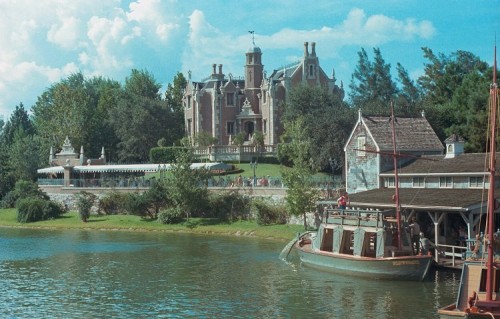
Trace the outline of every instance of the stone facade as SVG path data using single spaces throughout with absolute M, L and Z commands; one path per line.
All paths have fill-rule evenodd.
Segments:
M 342 85 L 338 86 L 334 74 L 330 79 L 321 67 L 316 52 L 315 42 L 311 43 L 311 52 L 307 41 L 304 45 L 304 54 L 301 60 L 296 63 L 274 70 L 268 77 L 262 63 L 262 52 L 260 48 L 255 46 L 249 49 L 245 55 L 246 59 L 243 78 L 237 78 L 223 73 L 222 64 L 212 66 L 212 74 L 207 78 L 199 82 L 192 81 L 190 75 L 183 100 L 185 119 L 186 135 L 193 139 L 202 131 L 217 139 L 217 145 L 232 145 L 234 136 L 240 132 L 244 132 L 246 142 L 250 143 L 254 132 L 262 132 L 265 145 L 276 145 L 283 130 L 279 106 L 285 102 L 290 91 L 300 85 L 320 86 L 343 98 L 344 92 Z

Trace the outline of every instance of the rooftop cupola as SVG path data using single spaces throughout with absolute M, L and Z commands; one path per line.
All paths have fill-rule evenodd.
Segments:
M 461 137 L 455 134 L 453 134 L 445 140 L 446 148 L 446 153 L 445 158 L 454 158 L 464 153 L 464 144 L 465 140 Z

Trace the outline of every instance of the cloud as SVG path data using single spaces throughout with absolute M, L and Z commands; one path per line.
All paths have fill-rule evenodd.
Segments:
M 344 20 L 334 25 L 325 25 L 317 29 L 300 29 L 284 28 L 274 33 L 266 35 L 255 34 L 258 44 L 268 52 L 275 50 L 292 49 L 297 51 L 300 55 L 287 55 L 282 63 L 294 62 L 301 58 L 303 42 L 317 42 L 322 44 L 317 47 L 318 54 L 324 58 L 336 57 L 341 48 L 356 46 L 379 46 L 386 43 L 401 41 L 410 41 L 416 38 L 430 39 L 436 32 L 432 23 L 426 20 L 420 21 L 410 18 L 400 20 L 380 14 L 368 16 L 363 9 L 353 8 L 348 13 Z M 233 70 L 237 64 L 241 68 L 246 50 L 251 42 L 251 37 L 247 35 L 232 36 L 220 30 L 209 22 L 201 10 L 194 10 L 189 18 L 189 46 L 185 50 L 183 57 L 183 72 L 190 70 L 202 77 L 210 72 L 210 65 L 214 63 L 222 63 L 238 75 L 243 70 Z M 278 67 L 281 65 L 273 65 L 270 67 Z
M 60 24 L 53 24 L 50 28 L 47 34 L 47 38 L 49 42 L 55 43 L 65 49 L 76 49 L 77 44 L 80 33 L 80 22 L 77 18 L 70 16 L 71 17 L 62 18 Z
M 175 8 L 172 1 L 169 7 L 165 7 L 165 2 L 163 3 L 159 0 L 139 0 L 131 3 L 129 6 L 130 11 L 126 13 L 127 20 L 131 22 L 137 22 L 144 28 L 145 28 L 153 32 L 151 33 L 156 35 L 159 40 L 166 41 L 171 37 L 172 33 L 179 29 L 180 25 L 175 22 L 177 20 L 176 16 L 172 14 L 168 16 L 165 14 Z M 174 22 L 165 22 L 174 20 Z M 146 34 L 150 34 L 150 32 L 146 32 Z

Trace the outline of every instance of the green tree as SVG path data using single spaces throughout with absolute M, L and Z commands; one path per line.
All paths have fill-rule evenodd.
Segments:
M 208 177 L 208 171 L 202 168 L 193 169 L 191 166 L 193 157 L 193 149 L 187 146 L 184 148 L 180 148 L 176 158 L 176 162 L 172 166 L 169 172 L 170 174 L 166 181 L 166 185 L 168 190 L 168 197 L 171 201 L 173 206 L 180 210 L 188 220 L 193 213 L 197 212 L 200 207 L 205 207 L 208 199 L 208 191 L 206 185 L 206 181 Z
M 3 199 L 6 194 L 13 189 L 16 181 L 11 169 L 10 165 L 8 148 L 5 144 L 0 142 L 0 196 L 0 200 Z
M 302 215 L 305 229 L 307 229 L 307 224 L 306 213 L 310 212 L 314 209 L 315 203 L 318 197 L 318 193 L 311 183 L 312 177 L 315 172 L 311 163 L 312 155 L 312 142 L 304 125 L 300 118 L 293 122 L 287 122 L 285 133 L 283 137 L 287 142 L 284 147 L 284 151 L 292 163 L 292 167 L 282 167 L 282 175 L 284 183 L 287 187 L 286 202 L 289 213 L 296 216 Z
M 77 209 L 81 219 L 83 222 L 87 222 L 90 217 L 91 213 L 91 210 L 97 198 L 97 196 L 96 195 L 85 191 L 82 191 L 77 194 L 76 199 L 77 199 L 76 204 Z
M 156 180 L 147 191 L 141 195 L 144 196 L 145 200 L 148 204 L 147 210 L 146 211 L 148 215 L 151 219 L 156 219 L 161 209 L 165 208 L 171 204 L 170 198 L 168 196 L 168 192 L 167 185 L 164 180 Z
M 15 134 L 16 134 L 20 131 L 24 132 L 27 135 L 35 135 L 35 129 L 29 117 L 29 116 L 22 103 L 21 103 L 17 106 L 16 106 L 9 120 L 5 125 L 2 131 L 2 140 L 6 145 L 10 146 L 13 142 Z
M 401 84 L 401 88 L 398 93 L 395 100 L 395 113 L 399 114 L 402 116 L 416 116 L 422 107 L 422 95 L 420 90 L 413 79 L 409 75 L 407 70 L 399 63 L 397 63 L 398 80 Z
M 172 112 L 171 117 L 172 117 L 171 126 L 167 127 L 168 131 L 166 135 L 170 138 L 169 145 L 178 144 L 181 138 L 185 135 L 184 132 L 185 128 L 184 121 L 184 110 L 183 106 L 182 101 L 187 83 L 187 81 L 182 73 L 178 72 L 175 76 L 172 83 L 168 83 L 167 89 L 165 93 L 165 99 L 168 106 Z
M 146 71 L 132 70 L 130 77 L 126 78 L 124 89 L 111 119 L 112 124 L 120 141 L 118 144 L 118 159 L 122 162 L 148 162 L 149 150 L 157 145 L 159 140 L 163 138 L 169 140 L 169 128 L 178 124 L 174 123 L 177 119 L 172 116 L 173 111 L 161 97 L 159 92 L 161 85 L 157 83 L 152 75 Z
M 480 152 L 485 150 L 485 141 L 484 128 L 487 124 L 486 112 L 488 92 L 488 84 L 491 79 L 491 68 L 472 53 L 464 51 L 457 51 L 447 56 L 441 53 L 437 55 L 429 48 L 422 48 L 425 58 L 430 61 L 425 66 L 425 73 L 417 80 L 423 92 L 423 105 L 429 121 L 442 141 L 452 134 L 458 134 L 466 139 L 465 150 L 469 152 Z
M 47 142 L 37 135 L 27 135 L 21 129 L 14 137 L 12 144 L 9 148 L 8 161 L 8 166 L 13 177 L 17 180 L 25 180 L 36 181 L 37 177 L 37 169 L 46 165 L 48 159 Z
M 75 73 L 53 85 L 39 96 L 37 101 L 33 107 L 33 121 L 39 135 L 49 141 L 48 145 L 59 147 L 63 144 L 65 137 L 69 136 L 74 146 L 84 146 L 85 154 L 89 157 L 98 157 L 103 146 L 110 153 L 115 154 L 116 137 L 109 123 L 109 117 L 114 115 L 112 111 L 116 106 L 120 86 L 118 82 L 97 77 L 87 79 L 80 73 Z M 45 151 L 48 155 L 49 148 Z
M 344 156 L 343 147 L 355 122 L 355 113 L 337 96 L 333 95 L 323 88 L 317 87 L 302 86 L 297 88 L 291 92 L 284 110 L 283 119 L 287 122 L 294 122 L 300 119 L 305 131 L 311 139 L 311 147 L 313 151 L 313 163 L 318 169 L 325 170 L 329 170 L 329 163 L 330 159 L 336 159 L 342 163 Z
M 374 48 L 374 62 L 370 61 L 364 48 L 358 54 L 358 64 L 352 76 L 350 86 L 351 93 L 349 94 L 352 105 L 363 110 L 367 114 L 389 114 L 390 110 L 389 106 L 391 101 L 398 92 L 397 86 L 392 80 L 390 72 L 390 64 L 387 64 L 383 58 L 379 48 Z
M 203 147 L 207 147 L 215 144 L 216 142 L 217 144 L 217 138 L 214 137 L 210 134 L 206 132 L 200 132 L 195 136 L 194 141 L 196 146 L 197 145 Z

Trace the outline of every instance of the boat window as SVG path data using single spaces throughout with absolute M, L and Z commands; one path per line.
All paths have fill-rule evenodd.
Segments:
M 376 238 L 376 234 L 374 233 L 366 232 L 364 235 L 362 252 L 361 253 L 362 256 L 371 257 L 375 257 Z
M 353 231 L 344 230 L 344 231 L 342 235 L 342 241 L 340 249 L 340 253 L 352 255 L 353 254 L 354 246 L 354 235 Z
M 326 251 L 332 252 L 333 250 L 333 229 L 325 228 L 324 231 L 321 246 L 321 250 Z

